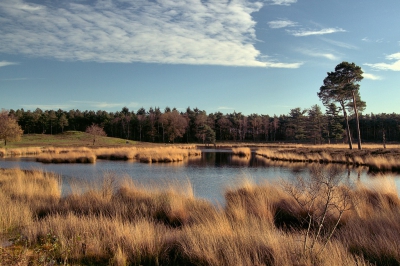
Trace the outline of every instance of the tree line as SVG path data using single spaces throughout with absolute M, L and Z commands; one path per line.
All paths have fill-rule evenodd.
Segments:
M 314 105 L 307 109 L 294 108 L 286 115 L 274 116 L 254 114 L 246 115 L 236 112 L 225 114 L 220 112 L 207 114 L 204 110 L 187 108 L 185 112 L 167 107 L 162 112 L 159 107 L 147 109 L 141 108 L 136 112 L 130 111 L 126 106 L 119 112 L 69 110 L 71 111 L 42 110 L 38 108 L 34 111 L 10 110 L 9 115 L 15 118 L 25 133 L 34 133 L 51 134 L 71 130 L 84 131 L 92 125 L 97 125 L 103 128 L 108 136 L 140 141 L 157 142 L 188 142 L 212 143 L 216 141 L 295 142 L 303 143 L 310 142 L 317 144 L 337 142 L 348 142 L 350 150 L 354 147 L 351 140 L 356 139 L 360 150 L 362 141 L 378 142 L 400 141 L 400 116 L 396 114 L 362 114 L 367 104 L 361 100 L 359 83 L 363 78 L 361 68 L 353 63 L 343 62 L 336 66 L 334 71 L 328 72 L 317 95 L 321 100 L 326 110 L 323 114 L 320 105 Z
M 314 105 L 307 109 L 295 108 L 291 109 L 289 113 L 284 115 L 274 116 L 255 114 L 245 115 L 240 112 L 226 113 L 217 112 L 208 114 L 203 110 L 188 107 L 185 111 L 167 107 L 163 111 L 157 107 L 146 110 L 141 108 L 135 112 L 125 107 L 116 112 L 99 111 L 61 110 L 42 110 L 38 108 L 33 111 L 21 109 L 9 111 L 9 115 L 15 118 L 25 134 L 57 134 L 67 130 L 84 131 L 93 124 L 101 125 L 108 136 L 140 141 L 164 143 L 173 142 L 194 143 L 212 143 L 216 141 L 247 141 L 262 142 L 331 143 L 338 143 L 347 142 L 346 122 L 338 107 L 331 102 L 324 113 L 319 105 Z M 387 141 L 400 141 L 400 115 L 395 113 L 389 114 L 365 114 L 359 113 L 360 132 L 363 141 L 372 142 L 382 142 L 384 136 Z M 351 113 L 348 120 L 350 135 L 356 138 L 357 134 L 356 117 Z

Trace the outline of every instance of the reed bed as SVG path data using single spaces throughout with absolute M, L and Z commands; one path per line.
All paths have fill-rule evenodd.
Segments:
M 0 157 L 11 156 L 19 156 L 30 155 L 34 155 L 42 153 L 42 151 L 40 147 L 27 147 L 25 148 L 20 148 L 6 149 L 4 148 L 0 149 Z
M 96 155 L 90 152 L 67 152 L 69 153 L 51 154 L 45 154 L 39 155 L 36 159 L 36 161 L 44 163 L 55 163 L 53 164 L 62 163 L 95 163 L 97 158 Z
M 272 149 L 258 149 L 255 154 L 265 158 L 273 160 L 293 162 L 307 162 L 322 163 L 326 164 L 330 163 L 360 166 L 366 166 L 372 171 L 400 171 L 400 164 L 399 155 L 397 149 L 393 153 L 389 150 L 358 151 L 351 152 L 347 151 L 338 151 L 326 149 L 322 150 L 316 149 L 303 151 L 303 150 L 281 149 L 274 150 Z
M 163 147 L 165 146 L 150 148 L 125 147 L 121 148 L 97 148 L 93 149 L 84 147 L 72 148 L 60 148 L 50 147 L 42 150 L 43 153 L 37 156 L 36 161 L 46 163 L 95 163 L 97 159 L 118 160 L 138 160 L 145 163 L 158 162 L 180 162 L 190 157 L 196 157 L 201 156 L 201 150 L 197 149 L 193 149 L 193 144 L 180 147 Z
M 184 149 L 171 147 L 159 148 L 151 148 L 142 150 L 137 154 L 136 159 L 140 161 L 145 163 L 158 162 L 173 162 L 182 161 L 190 157 L 200 156 L 202 151 L 195 149 Z
M 130 160 L 135 159 L 139 151 L 143 149 L 143 148 L 128 147 L 125 147 L 121 148 L 101 148 L 93 149 L 93 151 L 99 159 L 118 160 Z
M 321 252 L 302 253 L 302 239 L 305 233 L 300 218 L 306 215 L 301 208 L 280 184 L 255 184 L 247 181 L 225 192 L 226 206 L 216 206 L 204 200 L 196 198 L 190 183 L 172 183 L 161 187 L 141 186 L 127 179 L 117 182 L 120 178 L 108 172 L 97 185 L 89 184 L 84 188 L 78 183 L 69 196 L 60 197 L 59 177 L 37 171 L 12 170 L 0 170 L 0 204 L 8 208 L 0 208 L 1 234 L 5 237 L 12 237 L 12 247 L 0 247 L 0 265 L 47 265 L 51 264 L 86 265 L 274 265 L 398 265 L 400 261 L 400 251 L 398 247 L 400 216 L 400 200 L 390 177 L 380 176 L 377 183 L 359 184 L 351 191 L 352 205 L 327 247 Z M 323 206 L 315 204 L 312 212 L 318 212 Z M 316 243 L 316 251 L 324 245 L 319 239 Z M 332 215 L 327 219 L 335 219 Z
M 248 147 L 235 147 L 237 148 L 232 148 L 232 152 L 234 156 L 235 155 L 242 157 L 250 157 L 251 155 L 251 149 Z

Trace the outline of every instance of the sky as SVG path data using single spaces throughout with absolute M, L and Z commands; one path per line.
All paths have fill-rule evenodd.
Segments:
M 247 116 L 253 113 L 273 115 L 287 114 L 294 108 L 306 109 L 316 104 L 323 106 L 317 95 L 325 77 L 342 61 L 353 62 L 362 68 L 364 78 L 360 83 L 360 95 L 367 105 L 364 113 L 400 113 L 400 4 L 398 0 L 338 0 L 332 1 L 300 0 L 42 0 L 0 0 L 0 108 L 32 110 L 69 109 L 118 111 L 127 106 L 132 112 L 142 108 L 158 107 L 162 110 L 167 107 L 185 111 L 187 107 L 203 109 L 208 113 L 220 112 L 224 113 L 241 112 Z

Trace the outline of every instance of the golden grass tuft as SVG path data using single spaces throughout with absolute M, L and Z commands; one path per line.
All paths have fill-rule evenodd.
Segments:
M 251 155 L 251 149 L 247 147 L 238 147 L 236 148 L 232 148 L 232 153 L 235 155 L 242 157 L 250 157 Z
M 136 157 L 140 162 L 148 163 L 155 162 L 175 162 L 182 161 L 190 157 L 201 156 L 201 150 L 186 149 L 171 147 L 159 147 L 157 148 L 152 148 L 144 149 L 139 152 Z
M 95 163 L 97 158 L 96 155 L 90 152 L 69 152 L 65 153 L 54 153 L 56 154 L 51 153 L 39 155 L 36 159 L 38 162 L 47 163 Z
M 40 171 L 25 171 L 17 169 L 0 169 L 0 205 L 2 206 L 0 209 L 0 234 L 8 231 L 12 231 L 32 223 L 35 213 L 42 208 L 42 207 L 55 202 L 60 198 L 61 190 L 59 177 L 52 174 Z

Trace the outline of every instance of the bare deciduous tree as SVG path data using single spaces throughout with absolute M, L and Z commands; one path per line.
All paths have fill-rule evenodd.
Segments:
M 95 144 L 96 138 L 96 137 L 101 136 L 106 136 L 106 134 L 103 129 L 103 128 L 98 125 L 93 123 L 92 125 L 87 127 L 85 132 L 89 134 L 93 135 L 93 145 Z
M 299 205 L 303 214 L 297 214 L 305 227 L 303 242 L 303 255 L 308 255 L 313 253 L 316 249 L 317 242 L 322 243 L 322 246 L 318 245 L 319 249 L 315 254 L 320 254 L 325 248 L 337 228 L 344 213 L 349 210 L 354 206 L 354 200 L 351 194 L 351 184 L 345 181 L 344 176 L 338 168 L 332 168 L 326 171 L 321 167 L 312 167 L 310 177 L 303 177 L 299 176 L 291 181 L 282 181 L 283 188 Z

